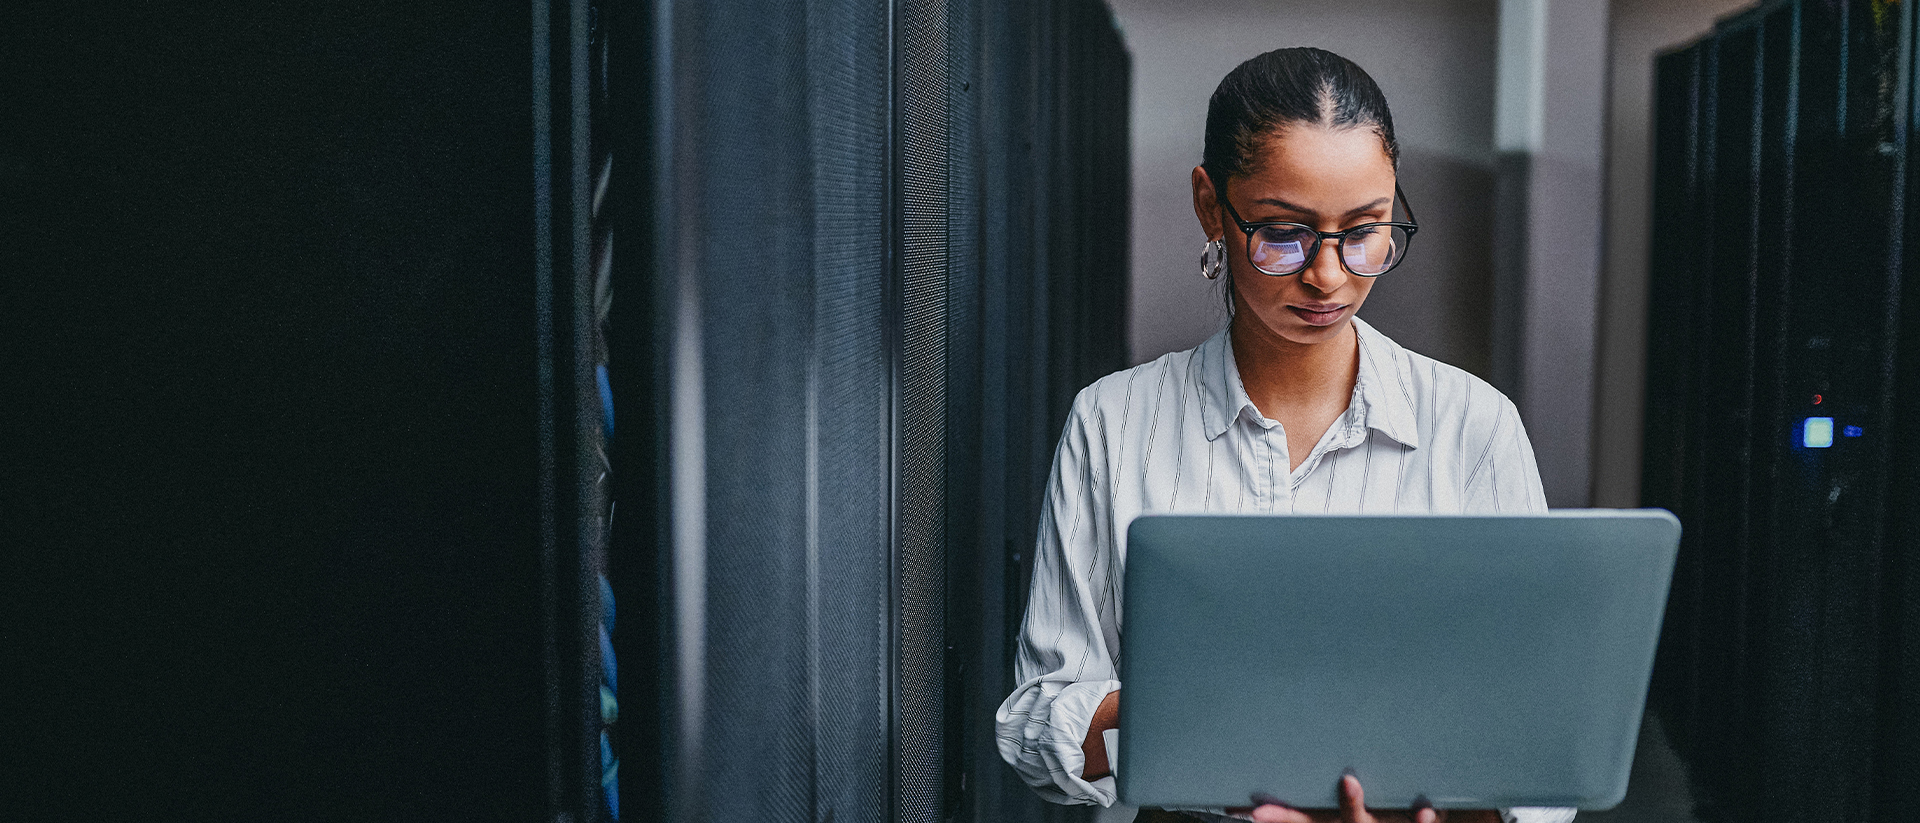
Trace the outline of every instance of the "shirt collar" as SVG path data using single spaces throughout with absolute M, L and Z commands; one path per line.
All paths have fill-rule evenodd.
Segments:
M 1357 422 L 1411 448 L 1419 448 L 1418 429 L 1410 392 L 1410 368 L 1405 350 L 1356 316 L 1352 321 L 1357 332 L 1360 354 L 1356 384 L 1350 410 L 1359 416 Z M 1200 393 L 1205 434 L 1210 441 L 1219 438 L 1243 412 L 1256 421 L 1261 417 L 1245 391 L 1235 362 L 1228 330 L 1225 326 L 1198 348 Z

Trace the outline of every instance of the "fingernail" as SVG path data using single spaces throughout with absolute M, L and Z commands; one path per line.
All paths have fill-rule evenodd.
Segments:
M 1350 766 L 1343 769 L 1342 777 L 1355 777 L 1357 780 L 1357 772 Z
M 1284 801 L 1272 795 L 1264 793 L 1255 793 L 1251 795 L 1251 800 L 1257 805 L 1273 805 L 1291 809 L 1292 807 Z
M 1417 794 L 1413 802 L 1412 807 L 1416 810 L 1433 808 L 1431 801 L 1423 794 Z

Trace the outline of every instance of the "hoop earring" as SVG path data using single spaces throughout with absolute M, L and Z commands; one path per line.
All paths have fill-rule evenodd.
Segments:
M 1226 269 L 1225 249 L 1223 241 L 1219 239 L 1211 239 L 1204 244 L 1200 264 L 1200 274 L 1207 280 L 1217 280 Z

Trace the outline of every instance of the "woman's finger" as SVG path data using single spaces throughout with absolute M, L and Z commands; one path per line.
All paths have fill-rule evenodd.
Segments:
M 1363 790 L 1356 776 L 1349 772 L 1342 777 L 1339 796 L 1341 819 L 1344 823 L 1377 823 L 1365 807 Z
M 1416 795 L 1412 808 L 1414 823 L 1439 823 L 1441 816 L 1433 807 L 1431 803 L 1424 794 Z

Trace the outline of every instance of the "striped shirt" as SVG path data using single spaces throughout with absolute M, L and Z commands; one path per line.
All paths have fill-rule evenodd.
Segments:
M 1018 686 L 997 712 L 998 747 L 1002 755 L 1039 794 L 1054 802 L 1113 804 L 1113 778 L 1084 781 L 1082 744 L 1097 706 L 1119 686 L 1113 654 L 1119 649 L 1126 527 L 1139 514 L 1172 512 L 1295 513 L 1537 513 L 1547 509 L 1532 451 L 1514 404 L 1492 386 L 1462 370 L 1406 350 L 1358 318 L 1353 319 L 1359 342 L 1358 376 L 1348 407 L 1293 470 L 1284 430 L 1248 400 L 1225 328 L 1200 345 L 1103 378 L 1077 395 L 1058 446 L 1042 510 L 1031 589 L 1015 663 Z M 1519 810 L 1522 821 L 1570 819 L 1572 810 Z

